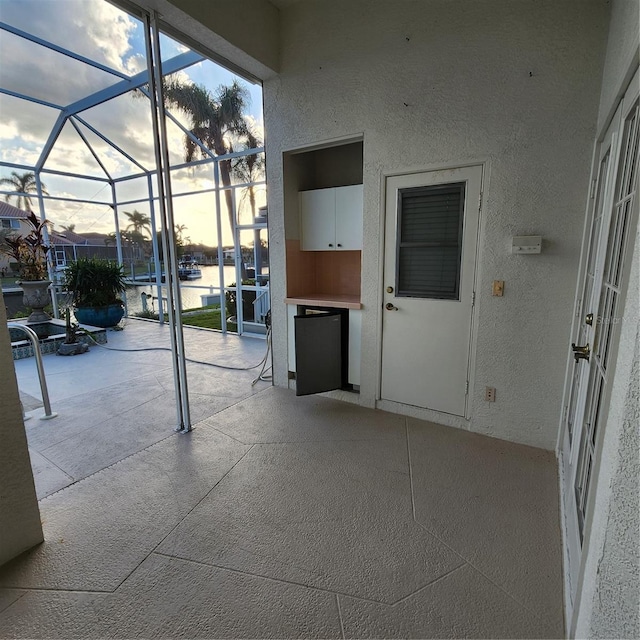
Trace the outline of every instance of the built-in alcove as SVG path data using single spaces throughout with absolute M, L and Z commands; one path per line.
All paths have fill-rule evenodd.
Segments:
M 361 286 L 361 250 L 301 250 L 300 192 L 360 185 L 363 181 L 363 142 L 359 140 L 332 146 L 285 153 L 283 161 L 284 187 L 284 207 L 286 250 L 287 299 L 306 299 L 332 302 L 349 301 L 359 306 Z

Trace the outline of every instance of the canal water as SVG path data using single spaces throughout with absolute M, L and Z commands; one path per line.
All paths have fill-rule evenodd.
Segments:
M 217 290 L 210 291 L 209 287 L 216 287 L 220 285 L 219 266 L 200 266 L 202 273 L 202 278 L 195 280 L 180 282 L 183 309 L 202 307 L 201 295 L 210 293 L 218 294 Z M 133 315 L 142 310 L 141 293 L 145 293 L 157 297 L 157 286 L 145 284 L 128 287 L 126 291 L 126 297 L 128 314 Z M 224 266 L 224 285 L 229 286 L 236 281 L 235 266 Z M 149 299 L 147 303 L 149 309 L 158 310 L 157 300 L 153 300 Z M 163 296 L 166 297 L 166 290 L 163 286 Z

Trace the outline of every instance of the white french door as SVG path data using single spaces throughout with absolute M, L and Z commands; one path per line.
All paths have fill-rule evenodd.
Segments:
M 572 363 L 566 398 L 562 452 L 566 537 L 570 599 L 573 606 L 581 568 L 582 552 L 593 502 L 596 468 L 608 406 L 612 375 L 615 363 L 626 288 L 626 276 L 637 219 L 638 161 L 639 132 L 638 77 L 637 73 L 598 148 L 590 223 L 584 238 L 583 262 L 572 342 Z

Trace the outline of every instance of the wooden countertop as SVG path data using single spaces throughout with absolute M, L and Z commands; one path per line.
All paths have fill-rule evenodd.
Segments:
M 319 306 L 334 308 L 361 309 L 362 305 L 358 296 L 337 294 L 319 294 L 315 293 L 293 297 L 285 297 L 285 303 L 290 304 L 302 305 Z

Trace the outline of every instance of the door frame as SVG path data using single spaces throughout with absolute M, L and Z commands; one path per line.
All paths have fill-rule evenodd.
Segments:
M 602 418 L 596 438 L 591 480 L 583 526 L 583 536 L 575 585 L 572 591 L 570 557 L 571 536 L 579 533 L 574 527 L 577 521 L 572 502 L 565 493 L 566 473 L 571 473 L 571 460 L 565 460 L 565 448 L 568 441 L 568 430 L 566 416 L 569 407 L 572 384 L 573 355 L 568 348 L 567 360 L 556 451 L 559 467 L 559 485 L 563 550 L 563 562 L 565 625 L 568 634 L 573 634 L 577 613 L 580 607 L 586 564 L 589 554 L 594 516 L 594 504 L 601 489 L 600 477 L 603 448 L 609 414 L 610 402 L 615 379 L 622 323 L 614 324 L 609 344 L 610 358 L 602 400 Z M 584 291 L 591 229 L 597 204 L 597 182 L 600 169 L 601 146 L 613 129 L 611 148 L 610 183 L 606 200 L 603 205 L 606 209 L 606 218 L 600 233 L 610 233 L 609 225 L 616 195 L 622 141 L 627 117 L 640 97 L 640 69 L 636 67 L 623 87 L 613 109 L 594 142 L 589 185 L 589 197 L 586 208 L 572 322 L 569 343 L 577 336 L 588 302 L 580 299 Z M 619 306 L 622 313 L 626 304 L 634 243 L 636 239 L 640 205 L 640 190 L 636 190 L 636 197 L 630 212 L 626 251 L 620 269 L 620 285 Z M 584 402 L 588 380 L 587 371 L 581 375 L 579 401 Z M 606 259 L 607 246 L 605 242 L 604 253 L 599 259 Z
M 379 224 L 377 318 L 376 330 L 377 358 L 376 374 L 375 407 L 387 411 L 425 420 L 436 420 L 440 424 L 467 429 L 471 418 L 476 367 L 478 330 L 479 332 L 477 294 L 482 275 L 482 245 L 481 240 L 484 235 L 485 223 L 486 194 L 489 186 L 491 169 L 490 161 L 487 157 L 460 163 L 427 165 L 380 173 L 380 209 Z M 382 399 L 381 392 L 382 388 L 383 344 L 382 346 L 384 312 L 383 307 L 385 276 L 386 216 L 387 182 L 389 178 L 473 167 L 479 167 L 481 171 L 480 186 L 480 199 L 476 229 L 475 254 L 473 269 L 473 289 L 475 298 L 471 314 L 468 368 L 469 386 L 464 417 L 440 412 L 430 409 L 426 409 Z

